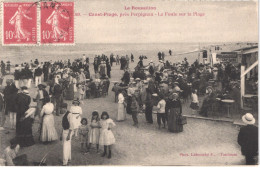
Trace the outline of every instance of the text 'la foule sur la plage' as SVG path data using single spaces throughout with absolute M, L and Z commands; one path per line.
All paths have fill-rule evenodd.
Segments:
M 205 16 L 205 13 L 201 12 L 168 12 L 166 11 L 162 12 L 158 12 L 156 7 L 150 6 L 139 6 L 141 7 L 135 6 L 124 6 L 124 8 L 125 12 L 92 12 L 88 13 L 88 16 L 100 16 L 119 17 L 124 17 L 133 16 L 137 17 L 154 16 L 198 16 L 200 17 Z

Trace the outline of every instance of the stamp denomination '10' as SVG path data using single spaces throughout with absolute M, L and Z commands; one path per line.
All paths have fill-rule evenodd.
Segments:
M 2 32 L 3 36 L 3 44 L 7 44 L 5 45 L 12 44 L 36 44 L 37 42 L 37 6 L 32 3 L 3 3 L 3 28 Z

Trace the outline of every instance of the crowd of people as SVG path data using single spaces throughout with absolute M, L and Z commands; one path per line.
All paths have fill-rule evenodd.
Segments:
M 15 139 L 12 140 L 12 146 L 26 147 L 34 145 L 35 141 L 32 130 L 35 120 L 40 122 L 39 129 L 39 141 L 45 144 L 51 142 L 58 140 L 58 134 L 55 128 L 54 115 L 58 116 L 64 114 L 62 123 L 63 131 L 60 139 L 63 140 L 64 152 L 63 164 L 67 165 L 71 159 L 71 142 L 72 136 L 79 137 L 82 145 L 86 145 L 88 150 L 91 144 L 97 144 L 97 152 L 99 149 L 99 145 L 104 145 L 104 150 L 103 157 L 107 155 L 111 159 L 111 146 L 115 141 L 113 134 L 110 130 L 115 124 L 106 111 L 101 114 L 101 121 L 99 118 L 98 112 L 94 111 L 90 126 L 86 124 L 89 122 L 85 118 L 81 119 L 83 111 L 79 105 L 81 101 L 87 98 L 94 98 L 108 95 L 110 71 L 104 71 L 103 66 L 105 62 L 105 67 L 112 66 L 113 60 L 111 66 L 108 57 L 104 55 L 96 57 L 95 60 L 98 60 L 98 68 L 96 72 L 95 67 L 95 61 L 94 66 L 95 75 L 91 78 L 89 70 L 89 58 L 85 58 L 83 54 L 83 59 L 77 59 L 72 62 L 70 60 L 66 61 L 47 62 L 41 63 L 36 58 L 34 62 L 20 64 L 15 65 L 14 79 L 7 79 L 5 88 L 1 88 L 1 130 L 4 130 L 5 119 L 5 115 L 9 115 L 10 125 L 10 129 L 16 131 Z M 17 158 L 18 160 L 11 160 L 10 151 L 6 152 L 6 157 L 9 157 L 7 161 L 7 165 L 24 164 L 28 164 L 25 158 Z M 33 99 L 29 94 L 29 90 L 33 85 L 38 89 Z M 67 110 L 68 106 L 65 100 L 73 100 L 73 105 Z M 2 75 L 10 74 L 4 66 L 2 66 Z M 30 107 L 31 101 L 36 102 L 37 107 Z M 10 130 L 6 130 L 7 135 Z
M 120 57 L 113 54 L 109 57 L 103 54 L 95 56 L 93 65 L 95 74 L 91 77 L 89 69 L 90 65 L 89 59 L 83 55 L 83 59 L 49 62 L 40 63 L 37 59 L 33 62 L 15 65 L 14 80 L 6 80 L 7 84 L 1 96 L 0 108 L 4 109 L 4 113 L 10 117 L 10 129 L 16 129 L 16 136 L 11 145 L 13 151 L 18 151 L 17 146 L 26 147 L 33 145 L 35 142 L 32 131 L 34 120 L 38 118 L 40 122 L 39 133 L 39 142 L 46 143 L 58 140 L 58 134 L 55 128 L 54 114 L 58 115 L 63 114 L 62 121 L 62 125 L 63 131 L 60 138 L 63 142 L 63 165 L 69 165 L 71 158 L 71 142 L 74 137 L 79 137 L 82 151 L 82 153 L 87 153 L 92 145 L 96 145 L 97 153 L 100 145 L 104 146 L 102 157 L 112 158 L 112 145 L 115 144 L 115 138 L 111 129 L 116 125 L 105 110 L 100 117 L 98 111 L 93 111 L 91 120 L 82 117 L 83 111 L 80 106 L 81 100 L 98 97 L 107 96 L 110 84 L 111 70 L 113 63 L 120 64 L 120 69 L 124 71 L 121 81 L 115 81 L 112 89 L 115 93 L 115 100 L 118 104 L 118 110 L 116 114 L 116 122 L 122 122 L 126 120 L 126 114 L 131 115 L 133 120 L 133 126 L 139 128 L 138 114 L 143 113 L 148 124 L 153 124 L 153 114 L 156 114 L 157 119 L 158 129 L 167 128 L 169 132 L 175 133 L 179 133 L 183 131 L 183 126 L 187 123 L 186 119 L 183 115 L 182 105 L 190 100 L 191 115 L 197 115 L 208 116 L 210 112 L 224 112 L 223 105 L 215 98 L 230 98 L 235 100 L 234 109 L 241 105 L 238 95 L 240 95 L 239 86 L 237 82 L 240 78 L 240 73 L 239 66 L 235 66 L 230 63 L 223 63 L 212 66 L 208 65 L 199 64 L 197 59 L 191 66 L 186 58 L 181 62 L 172 63 L 165 59 L 165 52 L 158 52 L 159 63 L 157 65 L 151 60 L 147 66 L 143 62 L 147 57 L 143 55 L 139 57 L 139 61 L 132 72 L 129 68 L 129 64 L 135 60 L 133 54 Z M 36 95 L 32 100 L 37 103 L 36 108 L 32 107 L 30 109 L 31 98 L 28 91 L 31 87 L 33 82 L 38 89 Z M 10 151 L 5 155 L 9 157 L 9 165 L 14 165 L 15 156 L 10 155 Z M 23 156 L 20 160 L 17 164 L 28 164 Z M 1 69 L 2 75 L 6 74 L 6 68 L 1 64 Z M 72 100 L 72 106 L 68 110 L 68 105 L 65 100 Z M 1 131 L 5 122 L 4 115 L 1 119 Z M 203 103 L 200 105 L 198 96 L 203 96 Z
M 236 67 L 230 63 L 225 63 L 217 64 L 213 66 L 200 64 L 196 61 L 190 65 L 186 58 L 180 63 L 171 63 L 168 61 L 164 62 L 162 56 L 157 65 L 151 60 L 148 65 L 143 65 L 143 60 L 141 57 L 137 65 L 132 73 L 129 69 L 125 69 L 121 82 L 115 82 L 112 90 L 115 92 L 115 101 L 119 100 L 120 110 L 123 102 L 125 102 L 126 112 L 131 114 L 131 103 L 132 98 L 136 98 L 140 110 L 145 110 L 147 122 L 151 123 L 152 109 L 162 98 L 166 103 L 164 112 L 168 112 L 169 105 L 167 101 L 171 101 L 173 93 L 177 99 L 182 101 L 177 103 L 180 108 L 182 103 L 186 103 L 190 98 L 191 100 L 190 108 L 191 108 L 192 115 L 199 114 L 206 117 L 210 114 L 215 114 L 224 113 L 226 110 L 224 104 L 217 99 L 231 99 L 236 100 L 231 110 L 238 114 L 240 103 L 240 85 L 238 81 L 240 73 L 239 66 Z M 203 96 L 204 98 L 202 103 L 200 106 L 198 96 Z

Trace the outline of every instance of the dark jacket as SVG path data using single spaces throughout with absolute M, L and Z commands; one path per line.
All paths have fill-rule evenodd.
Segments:
M 29 79 L 33 77 L 32 74 L 31 70 L 27 68 L 25 68 L 21 70 L 20 75 L 20 79 Z
M 130 80 L 130 75 L 128 71 L 126 71 L 121 79 L 123 81 L 124 81 L 125 84 L 129 84 Z
M 241 127 L 238 136 L 238 140 L 237 138 L 238 143 L 241 147 L 241 151 L 243 155 L 249 155 L 256 156 L 258 153 L 258 127 L 257 127 L 253 125 L 246 125 L 248 126 Z
M 43 73 L 47 74 L 48 72 L 49 74 L 49 65 L 48 64 L 44 64 L 43 67 L 42 71 L 43 69 Z
M 20 71 L 19 70 L 15 70 L 14 75 L 14 80 L 19 80 L 20 78 Z
M 35 69 L 35 71 L 34 75 L 37 76 L 41 76 L 43 72 L 44 71 L 40 68 L 36 68 L 38 69 Z
M 138 104 L 137 100 L 132 98 L 131 107 L 131 111 L 133 112 L 137 112 L 138 110 Z
M 15 93 L 13 93 L 9 95 L 8 102 L 9 102 L 6 106 L 6 107 L 8 110 L 8 111 L 12 112 L 16 112 L 17 111 L 16 106 L 14 103 L 16 102 L 17 98 L 17 92 Z
M 45 105 L 48 101 L 50 98 L 48 92 L 44 89 L 42 89 L 43 93 L 44 100 L 43 101 L 43 105 Z
M 18 93 L 17 96 L 16 103 L 15 103 L 17 115 L 17 119 L 16 120 L 18 124 L 20 120 L 23 116 L 24 118 L 25 113 L 29 108 L 30 103 L 31 101 L 31 97 L 23 93 Z M 20 131 L 15 131 L 18 132 Z
M 55 83 L 54 88 L 53 96 L 56 98 L 60 97 L 62 94 L 62 86 L 58 84 L 56 84 Z
M 16 95 L 18 90 L 13 83 L 10 85 L 6 86 L 3 92 L 4 96 L 4 98 L 6 105 L 6 109 L 7 113 L 9 111 L 16 112 L 13 108 L 15 104 L 14 103 Z

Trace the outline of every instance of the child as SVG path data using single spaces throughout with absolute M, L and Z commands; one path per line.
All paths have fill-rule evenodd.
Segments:
M 86 118 L 82 118 L 81 123 L 82 124 L 79 128 L 79 133 L 81 145 L 81 149 L 83 153 L 84 151 L 84 143 L 87 149 L 88 147 L 88 138 L 89 128 L 87 124 L 88 124 L 88 122 Z M 89 151 L 87 150 L 85 153 L 86 153 Z
M 161 126 L 161 119 L 162 121 L 164 126 L 163 128 L 167 127 L 166 126 L 165 121 L 166 121 L 165 116 L 165 112 L 166 100 L 165 102 L 163 94 L 161 94 L 159 95 L 160 99 L 160 100 L 157 106 L 158 109 L 157 114 L 157 122 L 160 130 Z
M 16 139 L 12 139 L 11 141 L 10 139 L 10 146 L 9 146 L 5 149 L 3 153 L 4 159 L 6 162 L 6 166 L 26 166 L 28 165 L 27 156 L 28 155 L 22 154 L 24 155 L 17 156 L 18 153 L 20 149 L 20 145 L 18 143 Z
M 79 90 L 79 99 L 82 100 L 84 99 L 85 95 L 85 85 L 81 84 L 78 86 Z
M 111 128 L 115 126 L 115 124 L 111 118 L 110 120 L 108 113 L 106 112 L 102 112 L 100 124 L 101 126 L 101 130 L 99 142 L 100 145 L 104 145 L 104 154 L 103 152 L 102 157 L 105 157 L 107 154 L 107 147 L 108 149 L 108 158 L 111 158 L 111 148 L 114 143 L 115 143 L 115 139 L 114 135 L 111 130 Z
M 192 101 L 191 102 L 190 107 L 192 110 L 192 115 L 196 115 L 195 114 L 199 108 L 199 102 L 197 94 L 197 90 L 195 89 L 193 89 L 192 92 L 191 97 Z
M 91 144 L 96 144 L 97 152 L 98 154 L 99 149 L 99 145 L 100 129 L 100 122 L 99 115 L 97 111 L 93 111 L 95 112 L 92 112 L 92 116 L 90 125 L 89 140 L 89 149 L 91 146 Z
M 78 105 L 80 105 L 80 101 L 77 99 L 78 100 L 73 100 L 73 102 L 70 111 L 72 113 L 73 117 L 74 133 L 77 138 L 78 130 L 79 126 L 81 126 L 81 120 L 82 108 Z

